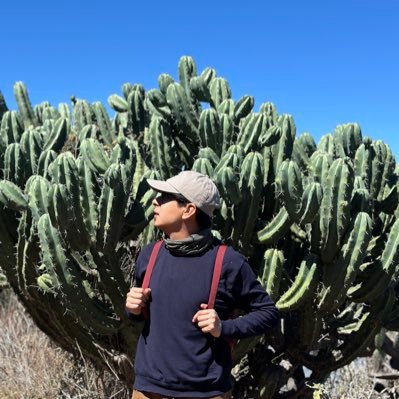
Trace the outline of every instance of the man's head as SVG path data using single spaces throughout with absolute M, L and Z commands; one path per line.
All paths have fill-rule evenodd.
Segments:
M 191 228 L 196 225 L 200 229 L 210 227 L 212 217 L 214 210 L 220 206 L 220 200 L 219 193 L 216 186 L 209 177 L 194 171 L 183 171 L 177 175 L 164 181 L 149 179 L 147 181 L 151 188 L 162 194 L 153 201 L 154 209 L 154 225 L 169 234 L 179 228 L 182 223 L 186 224 Z

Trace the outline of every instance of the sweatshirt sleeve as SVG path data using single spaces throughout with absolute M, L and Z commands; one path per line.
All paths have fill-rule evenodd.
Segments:
M 240 317 L 234 319 L 222 320 L 222 336 L 238 339 L 263 334 L 268 330 L 277 326 L 280 320 L 280 315 L 275 305 L 258 280 L 256 276 L 246 261 L 244 261 L 241 266 L 240 270 L 234 281 L 233 292 L 238 307 L 247 313 Z

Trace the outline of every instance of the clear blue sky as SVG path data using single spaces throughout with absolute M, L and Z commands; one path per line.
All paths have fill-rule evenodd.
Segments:
M 119 92 L 123 82 L 142 82 L 146 89 L 157 87 L 157 76 L 164 71 L 176 76 L 178 59 L 183 55 L 193 55 L 200 71 L 207 66 L 213 66 L 220 76 L 228 78 L 235 100 L 245 93 L 255 96 L 256 108 L 264 101 L 272 101 L 280 113 L 292 113 L 299 133 L 309 131 L 317 141 L 324 134 L 332 131 L 337 124 L 356 121 L 361 125 L 363 134 L 388 142 L 399 161 L 399 0 L 261 1 L 133 1 L 76 1 L 4 1 L 1 9 L 0 86 L 10 106 L 15 108 L 12 88 L 15 81 L 22 80 L 27 84 L 33 104 L 46 100 L 54 104 L 68 101 L 71 95 L 105 103 L 110 94 Z

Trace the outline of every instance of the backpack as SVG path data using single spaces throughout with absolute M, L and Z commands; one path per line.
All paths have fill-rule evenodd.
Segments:
M 217 254 L 215 260 L 212 281 L 207 305 L 207 309 L 213 309 L 215 304 L 216 296 L 222 268 L 224 256 L 227 249 L 227 247 L 224 243 L 218 246 Z M 157 241 L 154 246 L 152 250 L 145 274 L 143 279 L 142 288 L 145 289 L 149 287 L 149 284 L 153 270 L 159 251 L 163 241 Z M 144 318 L 148 318 L 148 309 L 144 308 L 143 311 Z
M 207 309 L 213 309 L 215 304 L 216 296 L 222 268 L 224 256 L 228 246 L 224 244 L 220 244 L 218 248 L 215 260 L 213 273 L 209 296 L 207 305 Z M 151 253 L 141 288 L 145 289 L 149 287 L 149 284 L 153 270 L 160 248 L 163 242 L 164 241 L 160 240 L 155 243 Z M 232 353 L 235 345 L 235 340 L 228 337 L 224 337 L 224 339 L 228 344 Z M 142 309 L 142 313 L 145 319 L 148 319 L 148 310 L 146 307 Z

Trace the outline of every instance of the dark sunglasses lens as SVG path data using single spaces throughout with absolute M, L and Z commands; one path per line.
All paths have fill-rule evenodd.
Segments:
M 158 200 L 158 202 L 165 203 L 173 200 L 174 199 L 172 195 L 168 193 L 161 193 L 161 195 L 157 198 Z
M 176 201 L 180 203 L 187 203 L 187 201 L 183 198 L 181 198 L 170 193 L 161 193 L 161 194 L 158 198 L 157 196 L 157 201 L 160 203 L 165 203 L 171 201 Z

